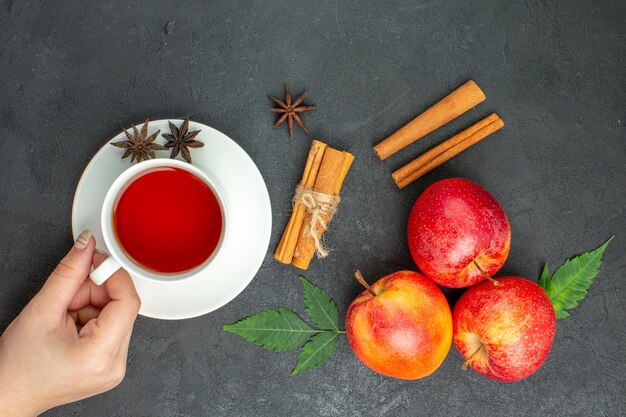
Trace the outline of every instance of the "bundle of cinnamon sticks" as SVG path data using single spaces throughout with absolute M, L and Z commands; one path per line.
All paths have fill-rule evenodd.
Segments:
M 320 239 L 334 211 L 320 210 L 315 213 L 311 208 L 300 201 L 294 201 L 292 214 L 273 257 L 284 264 L 291 264 L 306 271 L 316 251 L 316 238 Z M 354 159 L 353 155 L 347 152 L 337 150 L 318 140 L 313 140 L 299 187 L 299 190 L 310 190 L 314 196 L 318 193 L 329 196 L 338 196 L 348 171 Z M 312 224 L 312 216 L 322 217 Z
M 470 80 L 374 147 L 375 153 L 383 160 L 449 122 L 485 100 L 485 95 L 475 82 Z M 481 140 L 503 127 L 505 123 L 494 113 L 435 147 L 393 173 L 392 177 L 397 186 L 401 189 Z

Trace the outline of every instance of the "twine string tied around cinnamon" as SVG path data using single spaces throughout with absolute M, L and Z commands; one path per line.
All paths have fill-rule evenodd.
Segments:
M 293 200 L 294 204 L 298 203 L 302 204 L 311 215 L 310 220 L 305 226 L 305 236 L 310 236 L 314 243 L 318 258 L 323 258 L 327 256 L 329 252 L 323 243 L 321 237 L 335 213 L 341 199 L 339 195 L 334 195 L 318 192 L 310 188 L 306 188 L 299 184 L 296 190 Z

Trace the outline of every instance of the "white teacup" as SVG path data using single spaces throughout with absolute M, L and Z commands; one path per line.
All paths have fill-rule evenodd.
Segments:
M 205 172 L 190 164 L 178 160 L 168 159 L 152 159 L 132 166 L 118 176 L 109 189 L 104 200 L 101 213 L 101 226 L 105 244 L 110 256 L 100 265 L 91 272 L 90 277 L 97 285 L 101 285 L 120 268 L 123 268 L 134 277 L 165 283 L 171 283 L 192 278 L 204 272 L 218 255 L 223 246 L 228 230 L 228 212 L 226 204 L 221 192 L 214 182 Z M 170 167 L 182 169 L 192 174 L 207 184 L 215 195 L 220 205 L 222 217 L 222 232 L 219 242 L 212 254 L 201 264 L 190 270 L 179 273 L 159 273 L 145 268 L 130 259 L 121 246 L 116 237 L 113 222 L 113 214 L 116 203 L 128 184 L 147 171 L 162 167 Z

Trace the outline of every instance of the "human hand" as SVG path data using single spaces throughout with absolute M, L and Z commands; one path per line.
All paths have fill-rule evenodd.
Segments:
M 140 306 L 140 301 L 129 274 L 121 268 L 99 288 L 88 277 L 92 263 L 95 267 L 106 259 L 106 255 L 95 251 L 95 240 L 89 231 L 84 231 L 77 239 L 73 247 L 52 273 L 41 289 L 0 337 L 0 415 L 4 417 L 26 417 L 35 416 L 50 408 L 92 396 L 110 390 L 121 382 L 125 374 L 128 348 L 134 322 Z

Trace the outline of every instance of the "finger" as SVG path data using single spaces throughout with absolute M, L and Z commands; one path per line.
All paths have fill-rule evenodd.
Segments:
M 90 304 L 91 294 L 92 289 L 90 284 L 90 280 L 86 279 L 83 283 L 74 297 L 68 306 L 68 310 L 75 311 L 80 309 Z
M 119 350 L 119 357 L 118 359 L 123 366 L 125 367 L 128 362 L 128 357 L 130 341 L 132 335 L 132 331 L 130 331 L 123 339 L 120 345 Z
M 65 321 L 66 329 L 66 334 L 71 335 L 73 336 L 78 334 L 79 328 L 78 330 L 78 325 L 76 321 L 78 316 L 77 312 L 67 312 L 70 314 L 66 315 Z
M 104 286 L 98 286 L 90 280 L 86 280 L 80 288 L 78 292 L 68 307 L 69 310 L 78 310 L 88 305 L 92 305 L 102 309 L 110 300 L 107 290 Z M 94 268 L 100 265 L 107 257 L 106 253 L 96 250 L 94 254 L 92 263 Z
M 92 319 L 97 318 L 101 311 L 101 309 L 90 305 L 80 309 L 76 311 L 77 317 L 76 323 L 81 326 L 83 326 Z
M 78 314 L 76 310 L 69 310 L 68 313 L 69 317 L 73 320 L 74 323 L 76 323 L 78 319 Z
M 107 340 L 113 346 L 121 346 L 131 331 L 141 303 L 131 278 L 126 271 L 120 269 L 105 282 L 106 289 L 111 300 L 102 310 L 97 318 L 98 328 Z
M 126 354 L 128 353 L 128 349 L 132 335 L 132 329 L 130 330 L 124 338 L 122 342 L 122 346 L 125 348 Z
M 95 240 L 89 230 L 85 230 L 79 235 L 70 251 L 61 261 L 44 284 L 37 296 L 47 306 L 54 310 L 65 313 L 68 307 L 88 276 L 95 247 Z
M 74 311 L 72 310 L 68 311 L 66 318 L 66 325 L 68 334 L 78 335 L 82 328 L 92 319 L 96 319 L 99 314 L 101 310 L 98 308 L 92 306 L 88 306 L 78 310 Z

